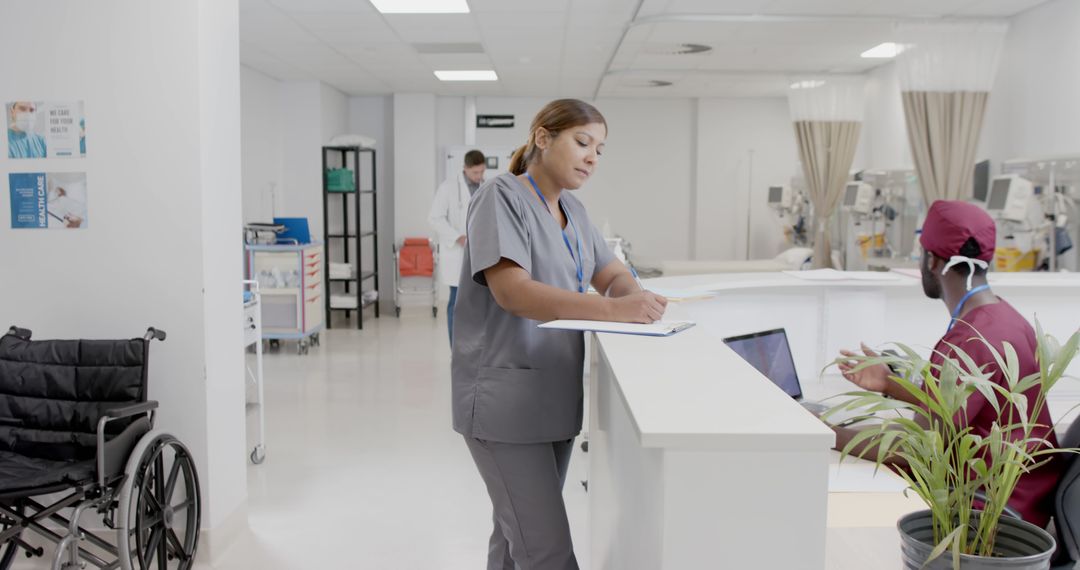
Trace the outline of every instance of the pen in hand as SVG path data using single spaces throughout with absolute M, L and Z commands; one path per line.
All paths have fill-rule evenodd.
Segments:
M 635 281 L 641 290 L 644 291 L 646 290 L 635 268 L 631 265 L 629 268 L 632 275 Z

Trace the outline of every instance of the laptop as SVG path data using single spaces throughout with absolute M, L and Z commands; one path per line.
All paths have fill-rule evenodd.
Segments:
M 819 415 L 831 407 L 818 402 L 804 400 L 800 381 L 796 369 L 785 329 L 781 328 L 725 338 L 723 342 L 761 373 L 810 412 Z M 854 411 L 841 411 L 830 416 L 830 423 L 837 425 L 848 425 L 867 418 L 867 414 Z

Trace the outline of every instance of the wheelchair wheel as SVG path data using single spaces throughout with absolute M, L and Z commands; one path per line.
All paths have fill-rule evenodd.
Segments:
M 121 568 L 125 570 L 158 570 L 165 569 L 188 570 L 194 567 L 199 535 L 201 513 L 200 492 L 196 469 L 190 453 L 182 442 L 167 433 L 152 431 L 140 439 L 128 461 L 125 480 L 120 490 L 117 514 L 117 543 Z

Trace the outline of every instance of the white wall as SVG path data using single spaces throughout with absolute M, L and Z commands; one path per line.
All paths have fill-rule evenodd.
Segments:
M 242 65 L 240 69 L 242 143 L 241 152 L 243 199 L 243 217 L 245 222 L 270 222 L 273 216 L 273 200 L 277 200 L 278 206 L 282 206 L 284 163 L 282 120 L 283 107 L 281 83 L 265 74 Z
M 1080 4 L 1074 0 L 1055 0 L 1023 13 L 1012 20 L 1005 44 L 995 86 L 991 96 L 980 154 L 998 161 L 1024 157 L 1038 158 L 1080 154 L 1080 113 L 1076 110 L 1080 97 L 1080 44 Z
M 690 237 L 687 226 L 691 210 L 690 202 L 694 189 L 694 101 L 687 99 L 604 99 L 596 102 L 596 106 L 604 115 L 609 127 L 606 147 L 592 179 L 577 194 L 587 206 L 592 222 L 601 228 L 607 221 L 612 231 L 630 241 L 634 260 L 647 265 L 665 259 L 686 257 L 689 251 Z M 514 146 L 524 144 L 532 116 L 520 117 L 525 125 L 524 133 Z
M 426 236 L 431 234 L 427 219 L 434 190 L 438 182 L 436 175 L 440 152 L 436 147 L 436 97 L 431 94 L 406 94 L 393 94 L 394 130 L 394 228 L 397 239 L 412 236 Z
M 788 185 L 792 177 L 800 173 L 796 143 L 786 100 L 782 98 L 761 99 L 701 99 L 698 106 L 697 165 L 697 191 L 695 207 L 695 259 L 747 259 L 747 230 L 751 231 L 749 258 L 772 258 L 783 249 L 782 229 L 766 205 L 768 185 Z
M 247 486 L 245 430 L 246 426 L 245 375 L 242 328 L 236 324 L 243 321 L 242 303 L 237 302 L 241 292 L 242 266 L 237 262 L 243 255 L 242 242 L 237 237 L 237 226 L 242 220 L 241 173 L 241 131 L 239 50 L 238 35 L 239 17 L 237 1 L 198 0 L 199 36 L 198 41 L 201 181 L 202 195 L 203 317 L 205 322 L 207 450 L 208 459 L 201 474 L 209 494 L 207 518 L 211 526 L 217 526 L 244 503 Z
M 82 99 L 87 113 L 88 156 L 83 159 L 15 161 L 0 151 L 0 177 L 23 171 L 87 171 L 89 208 L 88 227 L 77 231 L 11 230 L 8 199 L 0 200 L 0 309 L 4 322 L 32 328 L 37 338 L 132 338 L 152 325 L 168 331 L 168 341 L 153 344 L 150 353 L 150 398 L 161 401 L 158 426 L 179 436 L 190 448 L 200 471 L 205 499 L 204 526 L 214 528 L 245 503 L 243 402 L 233 397 L 244 381 L 236 366 L 242 357 L 239 330 L 238 268 L 222 269 L 226 258 L 235 259 L 241 214 L 238 206 L 239 170 L 236 48 L 238 41 L 236 1 L 148 3 L 137 0 L 107 0 L 91 3 L 58 0 L 53 2 L 6 2 L 4 17 L 24 23 L 0 34 L 0 51 L 21 54 L 5 62 L 0 99 Z M 26 50 L 27 45 L 38 45 L 48 36 L 48 49 Z
M 914 168 L 907 136 L 897 68 L 894 63 L 888 63 L 873 70 L 867 75 L 866 98 L 867 102 L 860 144 L 863 148 L 861 159 L 856 165 L 856 169 L 893 170 L 906 170 Z

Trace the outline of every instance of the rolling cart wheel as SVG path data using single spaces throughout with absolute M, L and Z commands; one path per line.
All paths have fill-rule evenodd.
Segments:
M 401 310 L 401 308 L 396 306 L 395 309 L 395 311 L 396 317 L 400 318 Z
M 321 346 L 321 342 L 320 337 L 318 333 L 317 333 L 312 336 L 312 344 L 315 346 Z
M 253 464 L 257 465 L 262 464 L 265 460 L 265 450 L 264 446 L 260 445 L 254 448 L 250 455 L 250 458 Z
M 437 316 L 438 308 L 436 307 L 432 307 L 432 312 L 433 318 L 436 318 Z
M 589 441 L 585 439 L 580 445 L 582 452 L 588 453 L 589 449 Z
M 276 339 L 271 339 L 269 342 L 269 346 L 270 350 L 279 350 L 280 348 L 280 341 Z
M 304 355 L 308 354 L 309 350 L 309 346 L 307 340 L 302 339 L 298 341 L 298 345 L 297 350 L 298 355 Z

